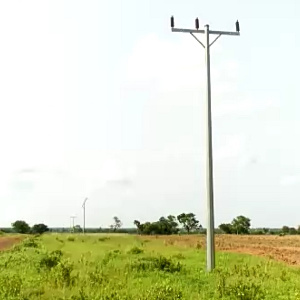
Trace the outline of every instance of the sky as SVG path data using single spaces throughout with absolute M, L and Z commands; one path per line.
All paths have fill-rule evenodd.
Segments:
M 194 212 L 204 227 L 206 223 L 205 146 L 205 61 L 204 50 L 189 34 L 171 33 L 169 16 L 174 15 L 176 28 L 194 28 L 194 18 L 199 17 L 200 27 L 209 24 L 211 30 L 234 31 L 236 19 L 240 21 L 241 37 L 222 36 L 211 48 L 212 105 L 215 207 L 215 223 L 229 222 L 239 214 L 250 218 L 253 227 L 299 226 L 300 177 L 299 100 L 300 93 L 297 80 L 300 67 L 299 49 L 300 3 L 295 0 L 280 1 L 236 0 L 219 1 L 140 0 L 90 1 L 68 0 L 0 1 L 0 202 L 0 227 L 7 227 L 17 219 L 26 220 L 29 224 L 44 223 L 51 227 L 70 226 L 70 216 L 76 216 L 76 224 L 82 224 L 82 202 L 87 196 L 86 227 L 106 227 L 113 223 L 113 216 L 118 216 L 126 227 L 133 227 L 133 220 L 152 221 L 170 214 L 177 215 L 183 212 Z

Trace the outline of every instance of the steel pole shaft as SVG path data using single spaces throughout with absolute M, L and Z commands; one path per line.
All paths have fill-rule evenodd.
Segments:
M 212 143 L 212 128 L 211 105 L 211 90 L 210 67 L 210 56 L 209 29 L 209 25 L 205 25 L 205 46 L 206 68 L 206 115 L 207 119 L 206 126 L 206 181 L 207 203 L 207 262 L 207 271 L 212 271 L 215 267 L 215 252 L 214 229 L 214 204 L 213 181 L 213 166 Z
M 85 232 L 85 205 L 84 203 L 83 210 L 83 235 Z

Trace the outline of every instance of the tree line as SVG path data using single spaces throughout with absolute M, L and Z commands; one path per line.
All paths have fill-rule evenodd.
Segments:
M 172 215 L 165 217 L 161 217 L 158 221 L 141 223 L 141 222 L 135 219 L 134 224 L 137 228 L 138 233 L 141 234 L 149 235 L 153 234 L 158 235 L 164 235 L 175 234 L 180 231 L 179 224 L 181 224 L 184 229 L 188 234 L 192 232 L 199 231 L 203 227 L 196 218 L 195 214 L 191 213 L 182 213 L 176 217 Z
M 200 233 L 205 234 L 206 230 L 202 226 L 194 213 L 182 213 L 177 216 L 169 215 L 166 217 L 162 216 L 157 221 L 151 222 L 145 222 L 143 223 L 138 220 L 134 220 L 133 224 L 134 224 L 136 228 L 122 228 L 123 225 L 121 220 L 117 216 L 113 217 L 113 223 L 107 228 L 86 228 L 84 232 L 91 233 L 107 233 L 111 232 L 126 233 L 146 235 L 168 235 L 181 233 L 186 234 Z M 225 234 L 254 234 L 261 235 L 265 234 L 290 235 L 300 234 L 300 225 L 297 229 L 293 227 L 284 226 L 280 229 L 261 228 L 259 229 L 251 229 L 251 219 L 241 215 L 233 219 L 231 223 L 222 223 L 215 230 L 216 233 Z M 11 231 L 23 234 L 42 234 L 49 231 L 56 232 L 69 232 L 78 233 L 82 232 L 81 226 L 77 225 L 72 228 L 50 228 L 44 224 L 36 224 L 30 227 L 29 224 L 22 220 L 18 220 L 12 223 L 12 229 L 2 229 L 2 231 L 11 232 Z

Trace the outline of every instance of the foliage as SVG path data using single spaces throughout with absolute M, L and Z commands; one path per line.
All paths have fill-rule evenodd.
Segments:
M 39 262 L 38 269 L 45 269 L 50 270 L 58 265 L 60 262 L 63 254 L 61 250 L 57 250 L 50 252 L 51 253 L 46 252 Z
M 137 220 L 134 221 L 134 223 L 137 227 L 138 231 L 140 234 L 151 235 L 168 235 L 178 233 L 179 229 L 178 228 L 178 224 L 175 217 L 176 216 L 170 215 L 166 218 L 162 216 L 158 221 L 154 222 L 147 222 L 143 224 L 142 224 Z
M 120 219 L 116 216 L 114 216 L 113 219 L 114 219 L 114 223 L 110 226 L 113 231 L 115 232 L 122 227 L 122 223 Z
M 17 233 L 25 234 L 30 232 L 30 227 L 26 222 L 21 220 L 18 220 L 13 223 L 12 224 L 13 230 Z
M 231 224 L 227 223 L 220 224 L 219 227 L 219 228 L 223 233 L 230 234 L 234 233 L 239 234 L 249 234 L 250 232 L 250 225 L 251 227 L 250 219 L 246 217 L 241 215 L 242 216 L 238 216 L 232 220 Z M 262 234 L 263 232 L 264 231 L 260 231 L 259 234 Z M 252 232 L 255 234 L 257 234 L 257 232 Z
M 47 225 L 43 224 L 35 224 L 31 229 L 31 233 L 36 234 L 42 234 L 49 231 L 49 229 Z
M 290 235 L 294 235 L 297 234 L 297 230 L 293 227 L 290 227 L 289 229 L 289 233 Z
M 140 248 L 136 246 L 133 247 L 126 253 L 131 254 L 140 254 L 144 252 L 143 249 Z
M 75 225 L 73 230 L 74 230 L 75 233 L 79 233 L 83 232 L 83 230 L 80 225 Z
M 250 221 L 251 221 L 250 219 L 246 217 L 241 215 L 233 219 L 232 224 L 233 231 L 237 233 L 238 234 L 249 234 L 249 230 L 251 225 Z
M 219 229 L 224 233 L 226 234 L 230 234 L 234 232 L 233 231 L 232 224 L 228 223 L 223 223 L 219 225 Z
M 281 232 L 285 234 L 289 233 L 289 227 L 287 226 L 283 226 L 281 231 L 283 231 Z
M 180 223 L 182 224 L 184 228 L 187 232 L 188 233 L 193 230 L 197 230 L 200 226 L 201 227 L 203 226 L 199 225 L 199 221 L 196 218 L 194 213 L 183 213 L 179 215 L 178 214 L 177 218 L 179 222 Z
M 48 234 L 35 238 L 31 237 L 13 249 L 0 253 L 0 299 L 15 300 L 45 300 L 49 299 L 82 300 L 124 299 L 153 300 L 193 299 L 198 300 L 210 299 L 241 300 L 260 299 L 264 300 L 281 299 L 300 300 L 299 275 L 299 270 L 268 260 L 247 255 L 226 253 L 217 253 L 217 269 L 209 275 L 205 271 L 205 252 L 201 249 L 195 249 L 195 244 L 189 245 L 189 241 L 195 241 L 195 237 L 170 237 L 172 239 L 180 240 L 186 244 L 173 243 L 166 246 L 163 241 L 170 238 L 168 237 L 161 238 L 111 234 L 91 235 L 84 236 L 73 234 L 74 240 L 69 242 L 65 234 Z
M 24 240 L 22 244 L 23 247 L 32 248 L 38 248 L 39 246 L 39 244 L 38 244 L 36 239 L 34 238 L 28 238 Z

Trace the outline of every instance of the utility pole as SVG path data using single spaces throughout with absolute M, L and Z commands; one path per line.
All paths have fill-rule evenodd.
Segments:
M 72 220 L 72 225 L 73 227 L 72 228 L 74 233 L 75 226 L 74 221 L 76 217 L 77 216 L 72 216 L 70 217 Z
M 212 128 L 211 105 L 211 90 L 210 67 L 210 48 L 222 35 L 239 36 L 240 32 L 239 21 L 236 22 L 236 32 L 212 31 L 209 29 L 209 25 L 205 25 L 203 30 L 199 30 L 199 19 L 196 17 L 195 24 L 196 29 L 185 29 L 175 28 L 174 18 L 172 15 L 171 20 L 171 24 L 172 32 L 177 32 L 188 33 L 192 35 L 201 45 L 205 49 L 206 67 L 206 118 L 207 116 L 206 125 L 206 182 L 207 204 L 207 241 L 206 245 L 207 255 L 207 271 L 212 271 L 215 267 L 215 252 L 214 229 L 214 202 L 213 179 L 213 160 L 212 137 Z M 195 35 L 196 33 L 200 33 L 205 35 L 205 41 L 203 44 Z M 217 35 L 217 36 L 210 44 L 210 35 Z
M 85 232 L 85 206 L 86 202 L 88 199 L 89 198 L 85 198 L 85 199 L 82 206 L 83 210 L 83 235 Z

